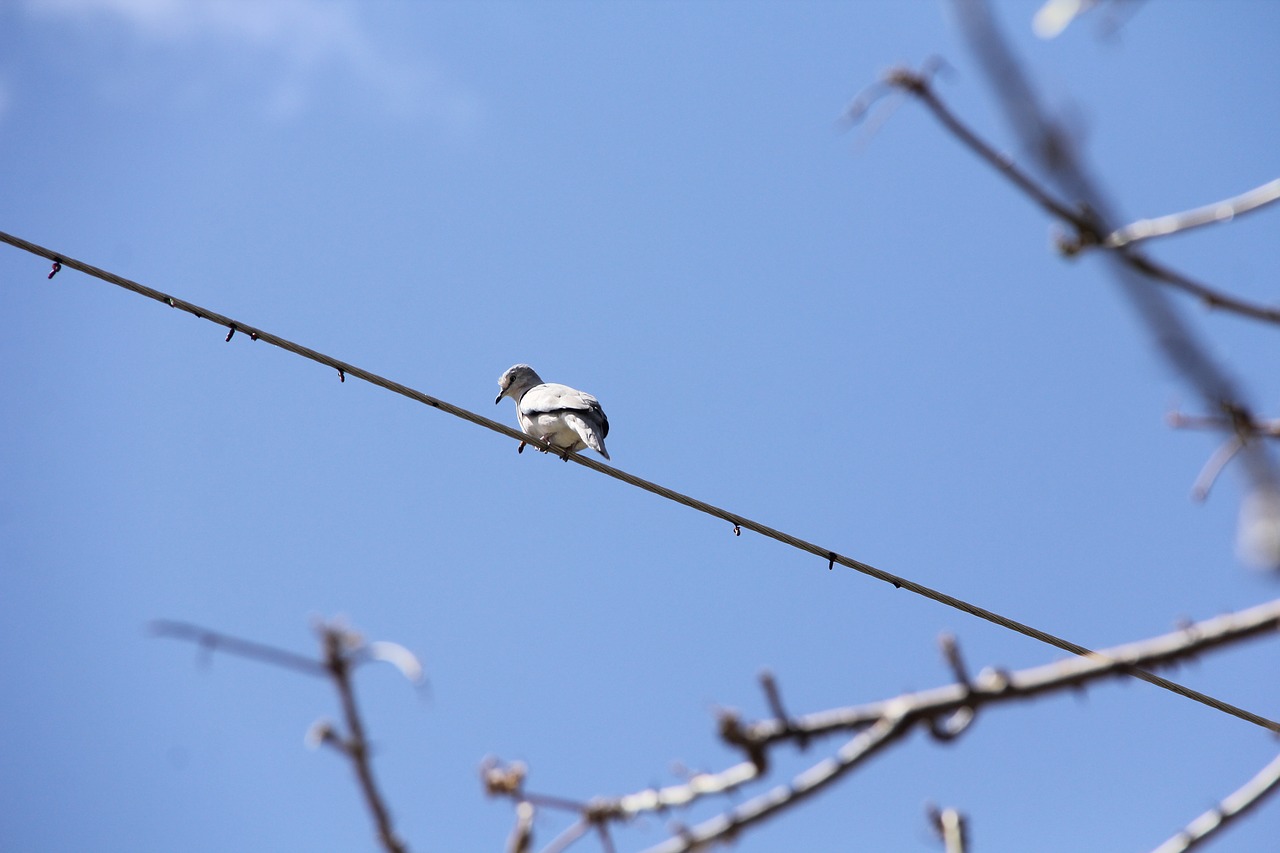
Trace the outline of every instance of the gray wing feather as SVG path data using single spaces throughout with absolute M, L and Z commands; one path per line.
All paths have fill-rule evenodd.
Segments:
M 611 459 L 604 445 L 603 439 L 607 432 L 607 420 L 603 416 L 603 412 L 597 408 L 594 412 L 566 412 L 563 416 L 564 422 L 571 428 L 585 444 L 600 453 L 607 459 Z
M 519 401 L 519 409 L 528 416 L 557 413 L 568 411 L 589 413 L 594 412 L 603 415 L 599 402 L 594 396 L 560 384 L 548 383 L 531 388 Z

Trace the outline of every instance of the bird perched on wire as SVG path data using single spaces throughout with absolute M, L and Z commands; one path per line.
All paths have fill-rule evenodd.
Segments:
M 547 383 L 527 364 L 516 364 L 505 371 L 499 379 L 500 392 L 495 399 L 495 405 L 508 396 L 516 403 L 519 425 L 526 434 L 536 437 L 558 449 L 577 451 L 589 447 L 597 451 L 606 459 L 610 458 L 603 442 L 609 431 L 608 419 L 594 396 L 561 384 Z

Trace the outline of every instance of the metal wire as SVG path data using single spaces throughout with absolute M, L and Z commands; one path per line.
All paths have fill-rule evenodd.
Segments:
M 568 459 L 597 472 L 734 525 L 735 531 L 745 529 L 821 558 L 830 567 L 840 565 L 1070 653 L 1088 657 L 1102 657 L 1083 646 L 937 590 L 854 559 L 724 509 L 576 453 L 566 453 Z M 352 376 L 521 442 L 559 454 L 563 451 L 506 425 L 260 329 L 1 231 L 0 241 L 219 325 L 242 333 L 338 371 L 340 377 Z M 1122 668 L 1126 674 L 1279 734 L 1280 723 L 1142 669 L 1130 666 Z

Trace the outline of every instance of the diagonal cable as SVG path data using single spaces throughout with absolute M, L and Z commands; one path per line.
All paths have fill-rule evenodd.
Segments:
M 733 524 L 737 529 L 745 529 L 826 560 L 830 568 L 840 565 L 1070 653 L 1088 657 L 1102 657 L 1083 646 L 908 579 L 893 574 L 724 509 L 576 453 L 567 453 L 566 457 L 583 466 L 643 490 Z M 56 268 L 63 265 L 230 329 L 229 340 L 236 331 L 337 370 L 342 377 L 350 375 L 534 447 L 560 453 L 559 449 L 515 429 L 402 384 L 210 310 L 0 231 L 0 241 L 54 262 Z M 1122 666 L 1122 671 L 1126 674 L 1279 734 L 1280 723 L 1135 666 Z

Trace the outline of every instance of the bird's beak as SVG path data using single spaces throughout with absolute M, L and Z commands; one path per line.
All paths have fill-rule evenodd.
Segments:
M 506 391 L 502 391 L 495 399 L 495 404 L 498 404 L 505 395 Z

